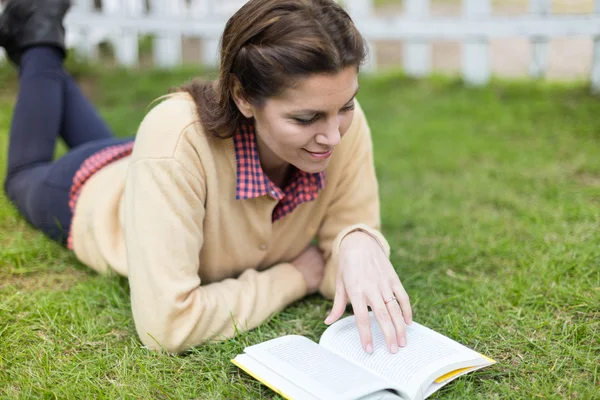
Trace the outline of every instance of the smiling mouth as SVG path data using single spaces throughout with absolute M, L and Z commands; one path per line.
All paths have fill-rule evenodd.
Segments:
M 326 152 L 312 152 L 305 149 L 306 152 L 310 154 L 313 158 L 320 159 L 320 160 L 329 158 L 333 152 L 333 149 L 331 149 Z

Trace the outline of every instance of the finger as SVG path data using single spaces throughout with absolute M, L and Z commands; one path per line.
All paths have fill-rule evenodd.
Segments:
M 371 331 L 371 320 L 366 303 L 364 297 L 356 297 L 353 301 L 351 298 L 353 310 L 355 317 L 358 330 L 363 350 L 368 353 L 373 353 L 373 347 Z
M 398 281 L 396 285 L 394 285 L 394 293 L 396 297 L 401 308 L 405 323 L 409 326 L 412 322 L 412 310 L 409 297 L 402 284 Z
M 380 291 L 376 291 L 369 299 L 372 310 L 383 334 L 387 345 L 390 352 L 395 353 L 398 351 L 398 341 L 395 329 L 391 319 L 391 316 Z M 391 295 L 386 298 L 392 297 Z
M 345 311 L 347 303 L 347 297 L 344 285 L 341 280 L 336 283 L 336 293 L 334 298 L 334 302 L 331 311 L 324 321 L 325 324 L 329 325 L 338 320 L 342 316 Z
M 405 322 L 403 318 L 403 314 L 400 306 L 396 298 L 387 304 L 387 308 L 391 317 L 392 324 L 393 324 L 397 340 L 400 347 L 406 346 L 406 335 Z

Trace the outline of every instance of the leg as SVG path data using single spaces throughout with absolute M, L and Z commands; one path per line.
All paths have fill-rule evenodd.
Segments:
M 113 133 L 89 101 L 83 94 L 73 79 L 67 72 L 63 71 L 64 91 L 64 108 L 62 122 L 62 137 L 69 148 L 73 148 L 89 142 L 108 139 L 114 137 Z
M 18 98 L 13 117 L 10 135 L 7 174 L 5 185 L 5 192 L 26 220 L 55 240 L 64 241 L 67 237 L 70 225 L 71 211 L 68 204 L 71 184 L 75 173 L 86 158 L 105 147 L 121 142 L 113 137 L 106 129 L 90 130 L 97 133 L 97 140 L 87 141 L 76 141 L 87 132 L 85 127 L 91 128 L 95 125 L 93 118 L 86 125 L 82 119 L 67 117 L 68 122 L 75 130 L 70 137 L 73 142 L 77 143 L 78 147 L 57 161 L 52 163 L 56 141 L 64 123 L 65 97 L 75 101 L 78 93 L 73 96 L 73 83 L 67 76 L 62 68 L 62 57 L 59 51 L 51 47 L 37 47 L 26 50 L 21 59 L 20 85 Z M 77 104 L 71 104 L 73 113 L 84 112 Z M 65 93 L 66 87 L 70 87 L 70 94 Z
M 62 68 L 62 58 L 58 50 L 51 47 L 36 47 L 28 50 L 22 56 L 20 72 L 20 87 L 11 127 L 9 150 L 8 175 L 40 163 L 49 163 L 52 159 L 57 138 L 61 135 L 69 147 L 75 147 L 88 142 L 113 138 L 112 133 L 80 91 L 73 80 Z
M 0 17 L 0 46 L 4 47 L 9 57 L 16 65 L 20 65 L 20 90 L 12 121 L 10 136 L 7 175 L 4 187 L 7 195 L 26 219 L 49 236 L 64 243 L 68 236 L 72 216 L 69 204 L 70 191 L 74 176 L 84 160 L 103 148 L 124 142 L 113 138 L 109 130 L 82 95 L 71 78 L 65 73 L 62 64 L 65 53 L 62 20 L 70 5 L 70 0 L 10 0 Z M 59 160 L 52 162 L 56 141 L 61 133 L 68 145 L 78 147 Z
M 62 67 L 62 60 L 53 48 L 33 48 L 23 56 L 23 63 L 20 72 L 20 84 L 18 96 L 13 115 L 10 133 L 7 174 L 8 178 L 21 170 L 52 161 L 56 142 L 61 128 L 63 101 L 63 86 L 60 74 Z

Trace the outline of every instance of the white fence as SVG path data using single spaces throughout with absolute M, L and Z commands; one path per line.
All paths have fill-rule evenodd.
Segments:
M 486 84 L 491 76 L 489 45 L 491 39 L 520 36 L 528 38 L 532 44 L 530 74 L 535 77 L 543 77 L 547 67 L 548 41 L 553 38 L 579 36 L 593 37 L 593 59 L 590 71 L 590 80 L 593 89 L 600 94 L 600 0 L 594 0 L 594 13 L 583 15 L 564 15 L 552 14 L 552 0 L 529 0 L 529 12 L 523 15 L 509 16 L 492 16 L 492 0 L 462 0 L 462 16 L 437 18 L 430 14 L 430 0 L 403 0 L 404 14 L 380 15 L 376 13 L 373 0 L 341 0 L 372 47 L 377 40 L 400 40 L 404 42 L 403 67 L 409 75 L 420 77 L 431 72 L 431 40 L 458 40 L 462 42 L 462 74 L 466 82 L 476 85 Z M 135 66 L 139 61 L 138 39 L 143 35 L 154 35 L 153 58 L 155 66 L 166 68 L 174 67 L 182 62 L 182 36 L 198 37 L 203 40 L 201 51 L 203 64 L 214 65 L 218 62 L 218 42 L 226 21 L 246 0 L 102 0 L 102 9 L 95 8 L 99 0 L 75 0 L 75 5 L 67 17 L 68 43 L 90 57 L 96 57 L 98 42 L 107 40 L 113 43 L 117 62 L 126 66 Z M 373 55 L 368 66 L 372 70 L 376 68 L 377 63 Z

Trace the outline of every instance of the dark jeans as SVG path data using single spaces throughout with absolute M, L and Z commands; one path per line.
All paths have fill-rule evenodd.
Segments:
M 48 47 L 34 47 L 25 52 L 22 57 L 19 74 L 19 91 L 11 126 L 9 144 L 7 174 L 4 186 L 6 194 L 27 221 L 53 239 L 65 244 L 68 237 L 72 215 L 69 205 L 69 196 L 73 178 L 83 161 L 94 153 L 107 147 L 133 140 L 115 138 L 108 127 L 81 92 L 72 78 L 63 68 L 62 56 L 58 50 Z M 71 150 L 57 161 L 53 160 L 56 142 L 60 136 Z

